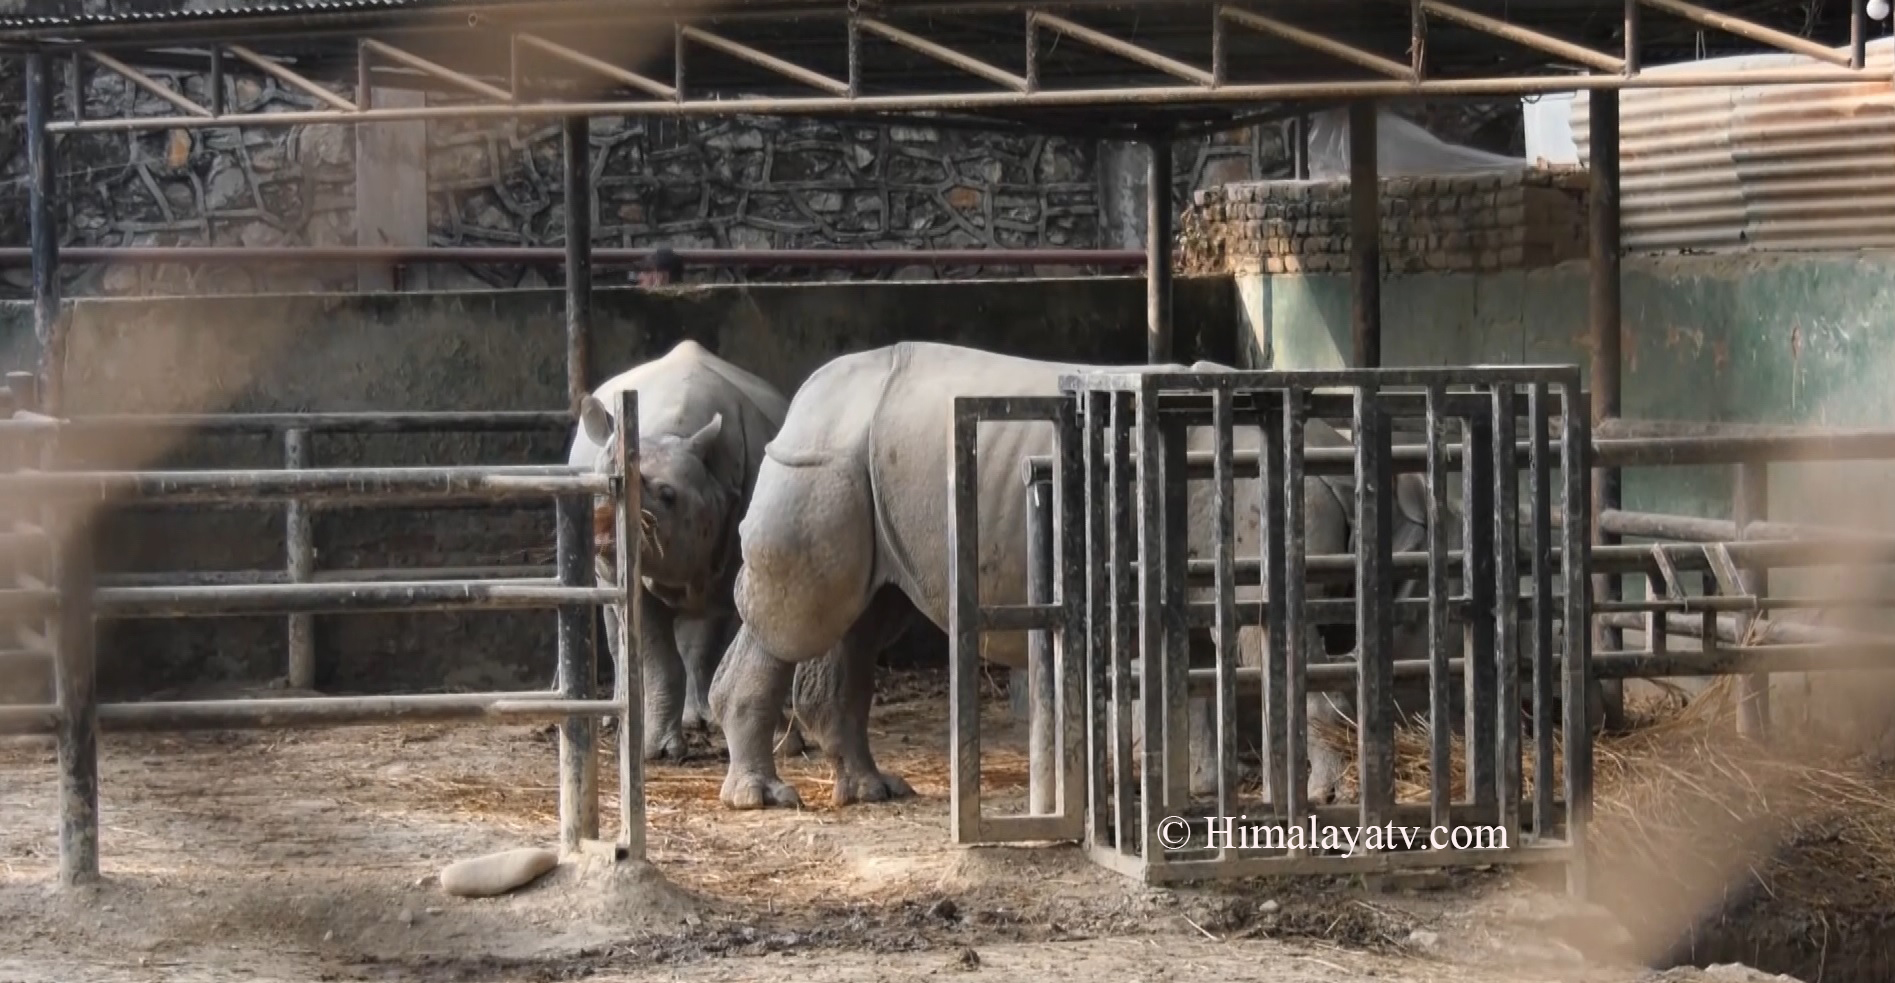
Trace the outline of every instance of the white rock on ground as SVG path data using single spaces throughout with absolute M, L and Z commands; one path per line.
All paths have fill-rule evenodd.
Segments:
M 541 848 L 521 848 L 458 862 L 443 869 L 439 876 L 440 885 L 447 894 L 462 897 L 490 897 L 506 893 L 524 886 L 557 866 L 559 857 L 552 851 Z

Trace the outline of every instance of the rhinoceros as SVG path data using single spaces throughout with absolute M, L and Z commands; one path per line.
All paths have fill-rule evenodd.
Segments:
M 770 751 L 771 729 L 782 701 L 793 693 L 797 719 L 823 748 L 834 772 L 836 805 L 912 795 L 905 780 L 877 768 L 866 733 L 877 657 L 919 613 L 945 630 L 948 610 L 948 506 L 953 400 L 957 396 L 1056 396 L 1059 376 L 1092 366 L 1026 359 L 935 343 L 905 343 L 838 357 L 814 373 L 795 393 L 782 429 L 770 444 L 740 530 L 743 563 L 734 589 L 743 624 L 718 669 L 709 699 L 731 749 L 722 799 L 731 808 L 799 805 L 801 796 L 778 777 Z M 1052 430 L 1043 423 L 984 424 L 979 453 L 981 596 L 986 604 L 1019 604 L 1025 600 L 1024 495 L 1018 481 L 1023 457 L 1052 452 Z M 1350 498 L 1332 478 L 1305 479 L 1305 525 L 1311 554 L 1348 551 Z M 1238 489 L 1237 548 L 1255 552 L 1259 539 L 1259 499 L 1253 481 Z M 1016 669 L 1026 665 L 1025 636 L 996 633 L 982 636 L 981 658 Z M 1209 490 L 1200 486 L 1192 494 L 1193 554 L 1203 554 L 1209 541 Z M 1340 775 L 1340 760 L 1312 760 L 1311 789 Z M 1347 443 L 1327 424 L 1310 423 L 1310 444 Z M 1311 717 L 1334 714 L 1325 697 L 1311 696 Z M 1247 629 L 1241 650 L 1261 651 L 1259 629 Z M 1303 642 L 1313 653 L 1327 650 L 1315 629 Z M 1256 447 L 1255 430 L 1238 432 L 1237 447 Z M 1136 371 L 1185 371 L 1186 366 L 1137 366 Z M 1229 370 L 1201 362 L 1197 371 Z
M 788 403 L 774 386 L 687 340 L 660 357 L 640 364 L 606 381 L 582 401 L 579 424 L 569 451 L 569 465 L 611 472 L 619 394 L 636 391 L 642 516 L 640 653 L 645 702 L 645 757 L 680 759 L 685 753 L 684 731 L 711 723 L 706 697 L 716 661 L 732 636 L 736 614 L 730 589 L 740 558 L 735 528 L 755 485 L 766 445 L 781 425 Z M 595 573 L 602 586 L 619 583 L 610 558 L 615 510 L 601 499 L 594 512 L 594 536 L 604 548 L 595 553 Z M 607 638 L 616 656 L 619 606 L 606 607 Z M 790 734 L 788 744 L 800 744 L 800 735 Z

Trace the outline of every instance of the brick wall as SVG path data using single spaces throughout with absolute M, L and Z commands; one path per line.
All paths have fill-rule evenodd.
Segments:
M 1538 168 L 1523 172 L 1386 179 L 1381 186 L 1381 247 L 1384 272 L 1485 272 L 1543 267 L 1586 255 L 1586 171 Z M 1270 273 L 1341 272 L 1350 269 L 1350 185 L 1346 181 L 1275 181 L 1240 183 L 1196 192 L 1180 221 L 1179 258 L 1182 273 Z

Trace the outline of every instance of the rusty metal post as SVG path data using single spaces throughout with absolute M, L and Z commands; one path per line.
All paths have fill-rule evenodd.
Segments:
M 1056 691 L 1052 631 L 1039 630 L 1029 634 L 1025 692 L 1028 696 L 1030 815 L 1051 815 L 1057 811 L 1057 750 L 1055 746 L 1055 699 Z M 1027 485 L 1026 555 L 1028 570 L 1028 603 L 1037 605 L 1053 603 L 1054 587 L 1053 484 L 1049 481 L 1029 481 Z
M 1768 463 L 1745 463 L 1736 466 L 1733 493 L 1733 519 L 1739 540 L 1745 538 L 1745 529 L 1752 523 L 1768 519 Z M 1737 727 L 1740 735 L 1760 741 L 1768 741 L 1770 728 L 1770 675 L 1765 672 L 1741 676 Z M 1768 592 L 1769 567 L 1759 566 L 1746 569 L 1740 567 L 1744 593 L 1761 597 Z M 1740 613 L 1735 616 L 1738 645 L 1753 644 L 1746 636 L 1755 620 L 1749 613 Z
M 1382 362 L 1381 274 L 1377 102 L 1363 99 L 1349 105 L 1349 137 L 1352 312 L 1352 366 L 1358 368 L 1381 368 Z
M 1621 414 L 1621 371 L 1622 323 L 1619 93 L 1601 89 L 1590 94 L 1589 291 L 1591 366 L 1591 421 L 1594 428 Z M 1606 467 L 1593 472 L 1590 521 L 1596 545 L 1613 545 L 1620 538 L 1601 530 L 1601 513 L 1621 507 L 1621 471 Z M 1624 701 L 1622 681 L 1601 681 L 1592 691 L 1601 699 L 1605 726 L 1614 730 L 1624 725 Z M 1621 581 L 1616 575 L 1598 574 L 1592 583 L 1595 597 L 1607 603 L 1621 599 Z M 1601 652 L 1622 650 L 1622 630 L 1601 625 L 1594 628 L 1593 647 Z
M 568 853 L 578 850 L 581 841 L 599 838 L 598 763 L 596 752 L 597 719 L 576 714 L 559 723 L 559 809 L 561 849 Z M 562 605 L 557 613 L 557 688 L 564 700 L 591 700 L 597 676 L 593 610 L 584 605 Z M 590 496 L 562 495 L 556 501 L 556 564 L 561 587 L 584 587 L 591 581 Z
M 27 160 L 29 175 L 29 243 L 31 254 L 35 337 L 39 352 L 39 372 L 42 382 L 42 398 L 56 415 L 59 402 L 59 372 L 63 362 L 64 340 L 60 325 L 59 237 L 55 207 L 57 184 L 55 172 L 53 136 L 48 128 L 52 115 L 53 88 L 48 55 L 35 53 L 26 58 L 25 101 Z
M 1148 362 L 1156 365 L 1172 359 L 1174 339 L 1171 249 L 1173 218 L 1171 179 L 1173 167 L 1172 145 L 1169 132 L 1159 132 L 1148 139 L 1147 212 Z
M 314 552 L 311 511 L 302 500 L 291 500 L 286 509 L 286 570 L 290 584 L 312 582 L 314 571 Z M 288 617 L 287 636 L 288 685 L 293 689 L 306 690 L 314 688 L 316 677 L 313 634 L 313 615 L 293 614 Z M 286 470 L 300 470 L 310 467 L 308 430 L 293 428 L 284 432 L 285 466 Z
M 564 166 L 566 354 L 569 409 L 576 415 L 584 398 L 590 391 L 590 341 L 592 321 L 592 216 L 593 194 L 590 171 L 589 120 L 581 115 L 565 119 L 562 136 Z
M 51 621 L 56 662 L 55 685 L 58 710 L 56 737 L 60 781 L 59 878 L 60 887 L 71 888 L 95 882 L 99 877 L 99 779 L 98 756 L 99 712 L 92 599 L 94 563 L 91 527 L 94 517 L 80 509 L 69 509 L 57 528 L 62 540 L 57 559 L 58 610 Z
M 637 392 L 631 389 L 620 393 L 613 455 L 618 467 L 614 532 L 615 560 L 622 617 L 618 619 L 614 696 L 619 705 L 618 754 L 620 823 L 619 844 L 628 860 L 643 861 L 647 858 L 646 801 L 644 786 L 643 693 L 640 653 L 633 649 L 641 640 L 642 614 L 637 603 L 642 583 L 642 529 L 636 517 L 642 514 L 637 435 L 639 431 Z

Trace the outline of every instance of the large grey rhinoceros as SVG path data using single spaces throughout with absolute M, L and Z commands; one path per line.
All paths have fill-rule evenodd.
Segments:
M 834 770 L 836 805 L 911 795 L 902 778 L 879 771 L 870 750 L 867 729 L 877 655 L 903 633 L 917 611 L 945 630 L 948 610 L 948 507 L 953 399 L 958 396 L 1056 396 L 1059 376 L 1091 366 L 1024 359 L 942 344 L 905 343 L 839 357 L 815 372 L 796 392 L 782 428 L 769 447 L 740 530 L 743 560 L 734 598 L 744 623 L 718 669 L 709 699 L 731 749 L 723 802 L 734 808 L 800 805 L 798 793 L 779 778 L 770 751 L 774 721 L 794 679 L 796 718 L 822 747 Z M 1042 423 L 983 424 L 979 454 L 981 596 L 986 604 L 1017 604 L 1025 601 L 1024 494 L 1019 482 L 1022 457 L 1052 452 L 1051 428 Z M 1305 527 L 1311 554 L 1347 552 L 1351 499 L 1333 478 L 1305 480 Z M 1259 499 L 1253 480 L 1237 489 L 1238 550 L 1259 548 Z M 983 636 L 981 658 L 1017 669 L 1026 663 L 1025 635 L 995 633 Z M 1190 502 L 1193 556 L 1209 555 L 1210 489 L 1197 482 Z M 1311 786 L 1336 780 L 1341 760 L 1312 742 Z M 1312 422 L 1309 444 L 1347 443 L 1328 425 Z M 1326 699 L 1311 696 L 1311 718 L 1335 715 Z M 1326 649 L 1314 628 L 1302 643 L 1315 659 Z M 1259 629 L 1247 629 L 1240 650 L 1261 652 Z M 1253 430 L 1237 434 L 1238 448 L 1257 446 Z M 1137 366 L 1138 371 L 1185 370 L 1185 366 Z M 1229 370 L 1200 362 L 1197 371 Z
M 640 364 L 606 381 L 582 402 L 579 425 L 569 452 L 569 465 L 611 472 L 618 400 L 623 391 L 637 391 L 639 465 L 643 516 L 640 654 L 645 703 L 645 757 L 682 759 L 685 729 L 709 725 L 708 690 L 715 662 L 732 636 L 736 613 L 730 590 L 740 557 L 735 527 L 753 491 L 766 445 L 782 424 L 788 403 L 774 386 L 686 340 L 661 357 Z M 606 548 L 596 553 L 595 570 L 601 585 L 618 584 L 612 561 L 613 508 L 602 499 L 595 512 L 594 531 Z M 607 638 L 615 655 L 619 607 L 606 607 Z

